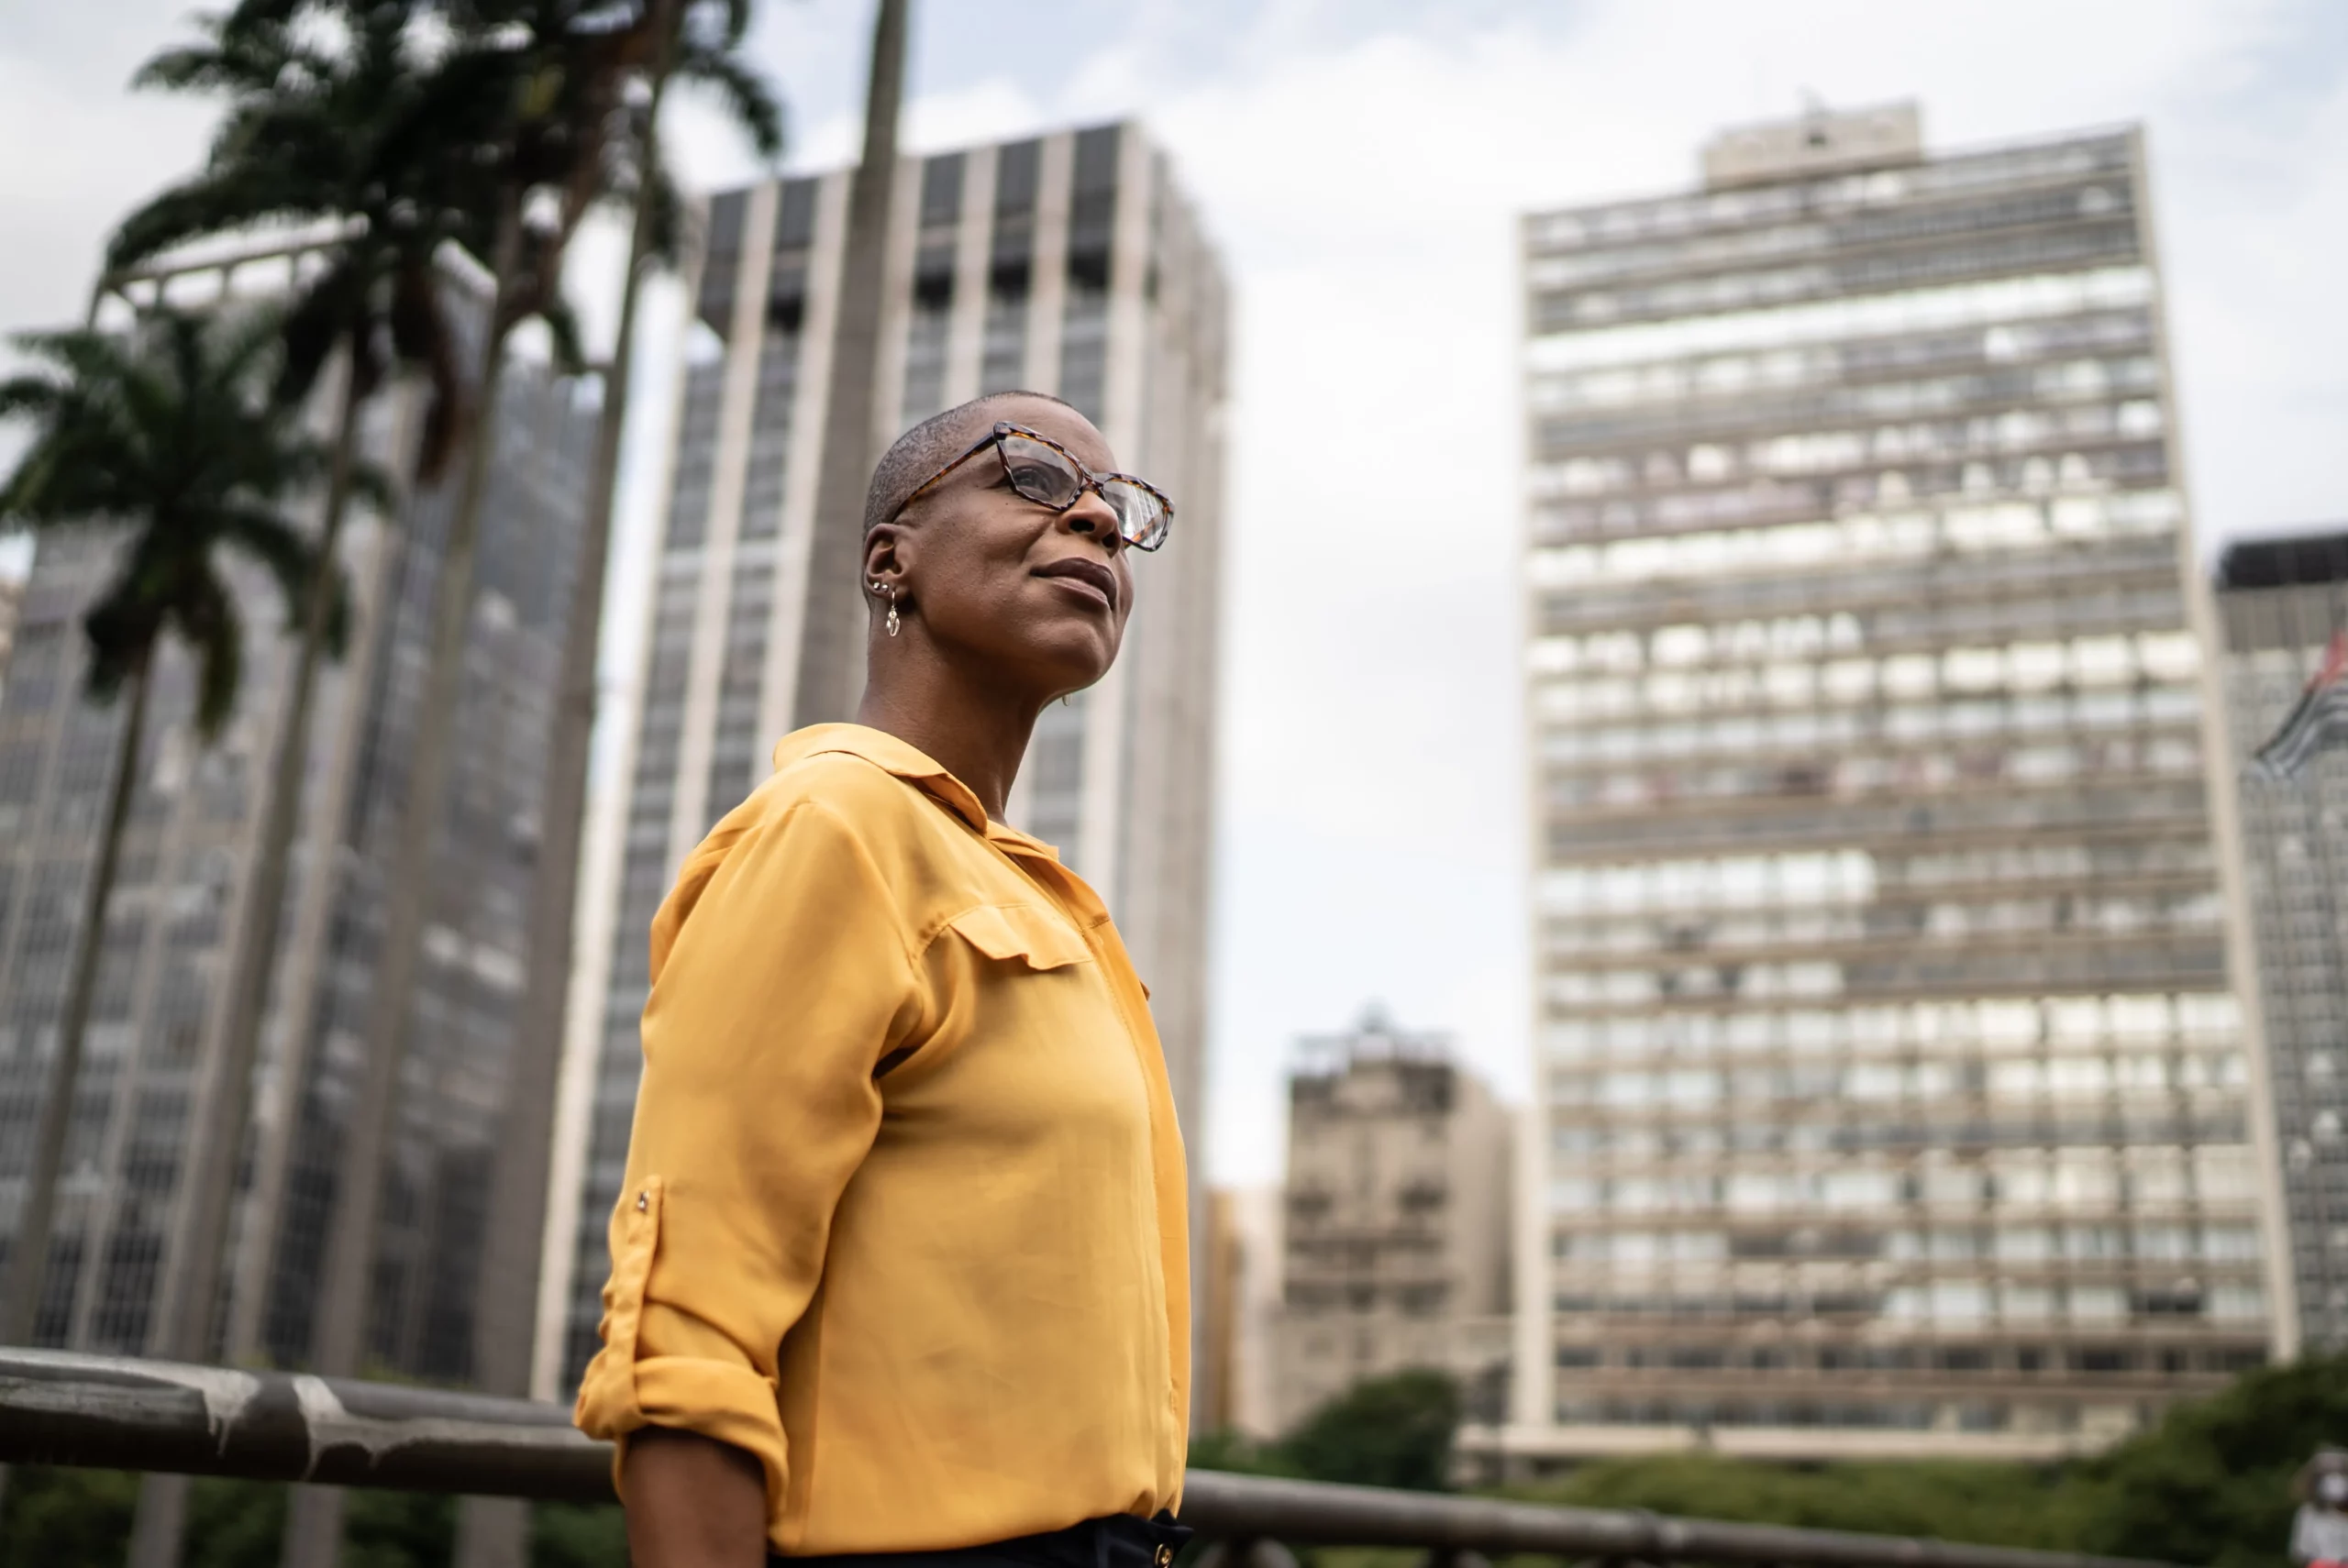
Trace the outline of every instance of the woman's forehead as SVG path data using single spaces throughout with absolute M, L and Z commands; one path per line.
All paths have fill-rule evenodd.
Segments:
M 1116 468 L 1113 453 L 1102 434 L 1080 413 L 1064 404 L 1037 398 L 1005 398 L 990 406 L 992 418 L 1022 425 L 1060 443 L 1091 469 L 1107 470 Z

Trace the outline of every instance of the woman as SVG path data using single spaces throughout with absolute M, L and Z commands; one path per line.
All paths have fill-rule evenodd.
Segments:
M 1102 436 L 1073 408 L 1037 394 L 1007 392 L 949 411 L 901 437 L 876 471 L 866 511 L 863 584 L 872 613 L 859 722 L 797 731 L 777 747 L 775 773 L 699 845 L 654 922 L 644 1068 L 613 1242 L 603 1341 L 578 1398 L 578 1425 L 619 1442 L 617 1475 L 637 1568 L 752 1568 L 767 1555 L 920 1554 L 974 1568 L 995 1562 L 1164 1568 L 1183 1532 L 1158 1518 L 1178 1505 L 1186 1446 L 1189 1330 L 1184 1155 L 1146 997 L 1100 899 L 1045 845 L 1002 823 L 1005 801 L 1041 708 L 1102 678 L 1117 653 L 1135 591 L 1127 551 L 1162 543 L 1172 507 L 1150 487 L 1116 473 Z

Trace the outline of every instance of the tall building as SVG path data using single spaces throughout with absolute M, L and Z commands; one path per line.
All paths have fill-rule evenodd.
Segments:
M 1700 189 L 1524 218 L 1527 682 L 1541 1147 L 1526 1161 L 1512 1452 L 1530 1458 L 1701 1441 L 1739 1452 L 2045 1454 L 2101 1444 L 2266 1355 L 2279 1336 L 2261 1174 L 2268 1128 L 2254 1022 L 2232 981 L 2245 959 L 2232 785 L 2178 460 L 2142 133 L 2125 127 L 1975 149 L 1928 153 L 1911 105 L 1725 131 L 1705 150 Z
M 2348 531 L 2234 542 L 2219 562 L 2217 599 L 2224 639 L 2223 680 L 2233 745 L 2227 764 L 2239 769 L 2248 902 L 2255 924 L 2258 985 L 2279 1163 L 2276 1170 L 2291 1297 L 2300 1343 L 2331 1352 L 2348 1346 L 2348 1144 L 2342 1123 L 2348 1111 L 2348 749 L 2320 750 L 2280 776 L 2250 765 L 2253 754 L 2280 729 L 2348 634 Z
M 1304 1042 L 1304 1063 L 1291 1077 L 1281 1293 L 1269 1389 L 1274 1430 L 1286 1430 L 1363 1379 L 1419 1368 L 1450 1373 L 1458 1380 L 1470 1419 L 1492 1422 L 1504 1406 L 1508 1354 L 1511 1121 L 1479 1080 L 1452 1061 L 1443 1036 L 1404 1032 L 1373 1009 L 1349 1032 Z
M 466 1376 L 486 1179 L 521 989 L 540 772 L 596 415 L 562 383 L 520 363 L 506 376 L 457 742 L 376 1265 L 370 1357 L 415 1377 Z M 132 1354 L 144 1345 L 182 1170 L 199 1061 L 217 1042 L 229 945 L 239 921 L 294 654 L 273 589 L 248 572 L 235 581 L 246 619 L 242 696 L 226 732 L 208 747 L 194 734 L 191 663 L 168 641 L 158 671 L 78 1089 L 38 1339 Z M 344 535 L 354 614 L 346 653 L 321 671 L 312 722 L 308 775 L 262 1051 L 247 1182 L 236 1225 L 228 1350 L 297 1364 L 305 1356 L 343 1128 L 361 1070 L 368 1001 L 430 632 L 431 602 L 454 485 L 420 491 L 390 523 L 356 510 Z M 39 536 L 0 695 L 0 1222 L 15 1227 L 121 713 L 86 702 L 81 614 L 118 565 L 118 536 L 94 532 Z M 285 259 L 207 264 L 150 282 L 157 293 L 245 300 L 282 289 Z M 363 427 L 366 449 L 397 474 L 419 431 L 418 398 L 395 392 L 378 400 Z
M 1147 983 L 1186 1130 L 1198 1146 L 1221 515 L 1226 307 L 1220 266 L 1160 152 L 1125 123 L 900 160 L 894 172 L 873 394 L 881 446 L 918 420 L 988 391 L 1024 388 L 1061 395 L 1099 425 L 1123 465 L 1165 488 L 1179 508 L 1168 547 L 1136 562 L 1137 603 L 1119 663 L 1101 685 L 1045 711 L 1008 810 L 1013 823 L 1047 841 L 1103 894 Z M 593 831 L 540 1308 L 538 1387 L 569 1386 L 594 1347 L 608 1213 L 620 1182 L 637 1081 L 650 921 L 687 852 L 765 776 L 774 742 L 801 724 L 848 716 L 809 707 L 799 668 L 859 584 L 809 570 L 850 176 L 846 170 L 729 191 L 712 199 L 643 665 L 631 696 L 625 780 Z

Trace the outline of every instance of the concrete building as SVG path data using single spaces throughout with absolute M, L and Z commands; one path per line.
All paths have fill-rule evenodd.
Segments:
M 486 1183 L 521 988 L 540 769 L 596 415 L 570 386 L 518 363 L 506 378 L 480 565 L 473 631 L 402 1109 L 382 1215 L 370 1359 L 417 1378 L 466 1376 Z M 191 663 L 168 641 L 161 662 L 82 1070 L 39 1341 L 135 1354 L 143 1345 L 174 1207 L 198 1063 L 216 1043 L 229 944 L 239 918 L 294 652 L 273 592 L 249 574 L 236 582 L 246 612 L 243 692 L 227 732 L 208 748 L 193 735 Z M 355 614 L 346 655 L 321 673 L 312 723 L 309 772 L 262 1054 L 247 1186 L 236 1226 L 228 1352 L 297 1365 L 305 1354 L 342 1131 L 360 1074 L 375 950 L 398 830 L 438 561 L 454 485 L 418 493 L 390 524 L 355 512 L 344 537 Z M 82 613 L 117 565 L 117 536 L 97 532 L 39 537 L 0 698 L 0 1225 L 14 1229 L 121 713 L 84 701 Z M 270 296 L 305 259 L 279 256 L 183 271 L 138 287 L 205 302 Z M 370 411 L 365 447 L 396 474 L 418 431 L 418 400 L 393 392 Z
M 913 423 L 986 391 L 1024 388 L 1062 395 L 1099 424 L 1124 466 L 1166 489 L 1179 511 L 1165 551 L 1136 560 L 1137 604 L 1118 665 L 1101 685 L 1046 712 L 1009 806 L 1011 821 L 1047 841 L 1104 895 L 1147 983 L 1191 1143 L 1199 1141 L 1213 711 L 1218 614 L 1226 308 L 1220 267 L 1161 154 L 1129 123 L 900 160 L 895 173 L 874 385 L 880 446 Z M 824 652 L 858 581 L 809 569 L 850 175 L 847 171 L 764 182 L 712 198 L 643 667 L 630 696 L 624 783 L 593 825 L 541 1298 L 538 1386 L 548 1394 L 570 1386 L 595 1344 L 608 1212 L 620 1181 L 637 1080 L 648 924 L 685 854 L 767 771 L 773 743 L 801 724 L 848 717 L 811 694 L 801 666 Z
M 2215 709 L 2207 591 L 2192 556 L 2141 132 L 2125 127 L 1975 149 L 1928 152 L 1912 105 L 1725 131 L 1706 150 L 1700 188 L 1524 218 L 1527 690 L 1540 1142 L 1524 1159 L 1515 1410 L 1501 1444 L 1527 1460 L 1707 1441 L 1726 1452 L 1780 1454 L 2045 1454 L 2100 1445 L 2284 1346 L 2266 1236 L 2257 1021 L 2233 985 L 2246 960 L 2232 768 Z
M 2290 1296 L 2277 1309 L 2294 1314 L 2300 1343 L 2328 1352 L 2348 1347 L 2348 1145 L 2342 1121 L 2348 1113 L 2348 749 L 2315 752 L 2293 775 L 2274 778 L 2249 764 L 2253 754 L 2278 730 L 2348 628 L 2348 531 L 2234 542 L 2224 553 L 2217 573 L 2218 604 L 2224 637 L 2223 679 L 2233 745 L 2227 762 L 2239 769 L 2247 895 L 2256 931 L 2259 1002 L 2280 1163 L 2271 1178 L 2278 1184 Z
M 1459 1380 L 1471 1419 L 1490 1422 L 1504 1406 L 1508 1348 L 1511 1121 L 1479 1080 L 1450 1060 L 1443 1036 L 1403 1032 L 1374 1009 L 1348 1032 L 1303 1042 L 1303 1063 L 1291 1077 L 1282 1292 L 1270 1386 L 1273 1429 L 1283 1431 L 1362 1379 L 1421 1367 L 1450 1372 Z

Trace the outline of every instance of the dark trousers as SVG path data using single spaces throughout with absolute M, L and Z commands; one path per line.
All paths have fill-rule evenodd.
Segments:
M 1124 1515 L 1091 1520 L 1062 1529 L 982 1545 L 944 1551 L 800 1557 L 770 1556 L 770 1568 L 1167 1568 L 1192 1532 L 1162 1514 L 1155 1521 Z

